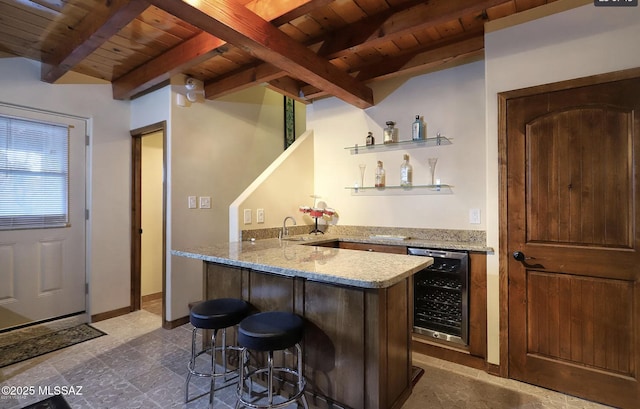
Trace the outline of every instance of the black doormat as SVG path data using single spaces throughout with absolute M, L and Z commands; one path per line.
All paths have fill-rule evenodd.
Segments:
M 71 409 L 71 408 L 61 395 L 55 395 L 39 402 L 30 405 L 23 408 L 24 409 Z
M 105 335 L 105 333 L 87 324 L 82 324 L 69 328 L 63 329 L 46 334 L 31 338 L 22 340 L 18 342 L 0 347 L 0 368 L 67 347 Z

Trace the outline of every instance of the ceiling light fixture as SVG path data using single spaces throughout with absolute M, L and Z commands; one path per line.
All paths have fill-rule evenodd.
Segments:
M 186 90 L 185 95 L 186 99 L 190 102 L 198 102 L 199 100 L 198 96 L 201 95 L 203 100 L 205 96 L 204 83 L 201 81 L 192 77 L 187 77 L 185 80 L 185 88 Z

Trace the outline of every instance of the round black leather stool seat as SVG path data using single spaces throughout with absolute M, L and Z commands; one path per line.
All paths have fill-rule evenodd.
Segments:
M 197 328 L 208 329 L 221 329 L 233 326 L 239 323 L 249 312 L 249 304 L 243 300 L 231 298 L 223 298 L 204 301 L 193 306 L 190 313 L 190 321 L 193 326 Z
M 253 350 L 260 351 L 274 351 L 286 349 L 292 347 L 302 339 L 304 330 L 304 322 L 302 318 L 295 314 L 286 312 L 275 311 L 254 314 L 241 321 L 238 330 L 238 344 L 243 347 Z

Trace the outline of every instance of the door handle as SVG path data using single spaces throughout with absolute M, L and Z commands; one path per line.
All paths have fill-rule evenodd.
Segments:
M 527 257 L 523 252 L 519 251 L 515 251 L 514 253 L 513 251 L 513 258 L 518 261 L 522 263 L 525 267 L 530 268 L 544 268 L 544 266 L 538 263 L 534 264 L 530 264 L 526 261 L 529 260 L 535 260 L 535 257 Z
M 513 258 L 518 261 L 522 262 L 528 259 L 523 252 L 519 251 L 515 251 L 513 254 Z

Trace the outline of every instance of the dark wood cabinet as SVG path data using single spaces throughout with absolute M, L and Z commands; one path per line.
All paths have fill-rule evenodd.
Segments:
M 318 407 L 348 407 L 356 409 L 399 409 L 411 393 L 411 314 L 410 303 L 411 289 L 409 277 L 387 288 L 368 289 L 317 282 L 298 277 L 289 277 L 209 262 L 205 262 L 204 279 L 205 298 L 238 297 L 247 300 L 256 311 L 284 310 L 294 312 L 304 317 L 306 322 L 305 335 L 303 342 L 308 397 L 319 398 Z
M 483 370 L 488 370 L 486 361 L 487 349 L 487 303 L 486 252 L 469 252 L 469 344 L 465 347 L 446 345 L 439 343 L 424 335 L 413 333 L 413 348 L 416 352 Z M 407 254 L 407 247 L 399 245 L 387 245 L 339 241 L 337 244 L 338 248 L 399 254 Z
M 414 351 L 427 355 L 494 373 L 498 370 L 486 362 L 487 350 L 487 301 L 486 252 L 469 252 L 469 344 L 465 347 L 460 346 L 444 345 L 424 335 L 412 332 L 412 346 Z M 336 240 L 320 244 L 322 246 L 365 251 L 382 252 L 398 254 L 407 254 L 407 246 L 362 243 Z M 413 311 L 413 278 L 410 278 L 410 310 Z

